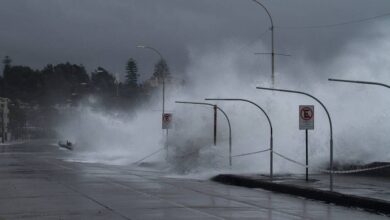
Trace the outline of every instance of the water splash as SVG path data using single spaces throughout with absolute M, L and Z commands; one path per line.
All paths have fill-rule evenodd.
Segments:
M 218 144 L 215 148 L 212 143 L 213 116 L 212 109 L 207 107 L 178 105 L 173 101 L 202 101 L 208 97 L 233 98 L 246 98 L 256 102 L 267 110 L 274 126 L 274 147 L 278 152 L 303 162 L 305 155 L 304 132 L 298 130 L 298 106 L 302 104 L 314 104 L 316 109 L 315 131 L 309 131 L 310 153 L 310 165 L 323 168 L 329 162 L 329 126 L 325 113 L 317 103 L 310 99 L 297 95 L 255 90 L 256 86 L 269 86 L 269 74 L 267 61 L 259 62 L 257 57 L 237 49 L 244 47 L 240 43 L 229 41 L 205 51 L 190 50 L 191 63 L 186 70 L 187 84 L 183 87 L 167 86 L 167 111 L 174 113 L 174 128 L 169 132 L 168 145 L 168 156 L 163 153 L 147 161 L 164 161 L 173 173 L 187 174 L 228 170 L 234 172 L 257 172 L 268 173 L 269 153 L 234 159 L 232 171 L 228 166 L 228 144 L 227 125 L 223 118 L 219 116 L 218 133 Z M 381 88 L 358 85 L 344 85 L 328 82 L 327 78 L 331 77 L 389 82 L 390 56 L 387 52 L 390 48 L 390 32 L 379 26 L 374 30 L 378 37 L 374 40 L 361 39 L 346 45 L 343 53 L 333 59 L 320 65 L 306 62 L 298 58 L 284 67 L 280 61 L 277 76 L 277 87 L 282 88 L 306 91 L 320 98 L 328 107 L 334 123 L 335 151 L 335 160 L 344 163 L 367 163 L 375 161 L 390 161 L 388 146 L 390 139 L 386 132 L 390 129 L 390 116 L 387 110 L 390 106 L 387 91 Z M 75 119 L 64 124 L 60 130 L 64 138 L 70 138 L 77 142 L 81 149 L 74 155 L 84 161 L 126 165 L 130 164 L 154 151 L 164 147 L 165 137 L 161 129 L 161 113 L 147 110 L 161 106 L 158 102 L 160 94 L 156 92 L 154 101 L 147 108 L 139 109 L 133 117 L 121 117 L 94 111 L 88 108 L 82 108 Z M 269 127 L 263 114 L 248 104 L 235 102 L 227 103 L 217 102 L 231 117 L 233 128 L 233 154 L 238 154 L 269 148 Z M 298 172 L 303 173 L 304 169 L 280 158 L 275 157 L 274 165 L 276 173 Z M 260 42 L 255 47 L 265 49 L 264 45 Z

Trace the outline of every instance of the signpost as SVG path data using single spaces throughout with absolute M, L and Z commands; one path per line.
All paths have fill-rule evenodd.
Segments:
M 165 128 L 166 132 L 165 148 L 166 150 L 166 157 L 167 159 L 169 155 L 168 148 L 168 132 L 170 128 L 171 130 L 173 126 L 172 121 L 172 113 L 163 113 L 162 118 L 162 127 L 163 131 Z
M 172 113 L 164 113 L 162 117 L 162 129 L 171 129 L 172 127 Z
M 306 152 L 306 181 L 308 181 L 308 130 L 314 130 L 314 106 L 312 105 L 300 105 L 299 108 L 299 129 L 301 130 L 305 130 Z
M 214 146 L 218 145 L 217 144 L 217 105 L 214 105 L 213 110 L 214 108 Z

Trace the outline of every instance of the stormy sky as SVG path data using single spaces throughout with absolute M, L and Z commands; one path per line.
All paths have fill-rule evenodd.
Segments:
M 256 47 L 256 42 L 261 41 L 266 45 L 270 45 L 270 31 L 263 34 L 271 25 L 264 10 L 250 0 L 109 0 L 0 0 L 0 58 L 9 55 L 15 64 L 26 65 L 36 68 L 41 68 L 49 63 L 54 64 L 67 61 L 85 65 L 89 72 L 101 66 L 115 73 L 124 74 L 126 60 L 131 56 L 139 62 L 141 75 L 150 75 L 152 67 L 159 57 L 149 51 L 135 48 L 137 44 L 143 44 L 158 48 L 170 65 L 173 74 L 182 74 L 190 62 L 189 51 L 193 49 L 200 51 L 210 49 L 227 42 L 244 44 L 249 55 L 255 52 L 269 52 Z M 277 64 L 282 66 L 284 62 L 292 62 L 299 57 L 313 63 L 325 63 L 343 50 L 344 45 L 357 39 L 371 41 L 376 39 L 375 26 L 390 24 L 390 15 L 364 22 L 325 28 L 290 28 L 288 27 L 325 25 L 366 18 L 390 13 L 390 0 L 267 0 L 262 2 L 272 14 L 275 26 L 275 43 L 277 52 L 291 54 L 292 58 L 277 58 Z

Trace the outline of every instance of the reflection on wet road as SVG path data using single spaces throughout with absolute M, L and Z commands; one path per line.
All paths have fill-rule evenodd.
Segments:
M 168 178 L 162 173 L 131 167 L 67 162 L 60 159 L 67 153 L 44 141 L 36 141 L 32 143 L 26 143 L 13 146 L 1 146 L 0 161 L 0 219 L 337 219 L 387 219 L 386 217 L 355 209 L 336 206 L 282 194 L 273 193 L 268 191 L 228 186 L 208 181 L 179 178 Z

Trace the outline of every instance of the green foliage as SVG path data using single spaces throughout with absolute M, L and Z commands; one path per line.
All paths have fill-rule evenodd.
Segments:
M 72 64 L 67 62 L 54 65 L 50 64 L 39 70 L 35 70 L 27 66 L 17 65 L 13 65 L 11 60 L 8 56 L 3 59 L 4 68 L 2 78 L 0 75 L 0 96 L 5 97 L 10 99 L 10 121 L 9 128 L 15 137 L 21 137 L 26 134 L 26 122 L 30 128 L 37 129 L 46 134 L 51 133 L 53 126 L 59 117 L 59 107 L 71 105 L 75 106 L 83 102 L 88 102 L 93 103 L 93 107 L 97 107 L 109 110 L 113 109 L 126 111 L 139 105 L 148 100 L 150 90 L 146 87 L 139 85 L 138 78 L 139 76 L 136 62 L 133 58 L 127 62 L 126 69 L 126 83 L 123 84 L 116 81 L 112 73 L 102 67 L 99 67 L 89 75 L 83 65 Z M 168 72 L 164 65 L 162 65 L 163 72 Z
M 11 59 L 7 56 L 3 61 L 6 71 L 4 71 L 4 77 L 0 77 L 0 96 L 8 98 L 14 101 L 24 103 L 30 106 L 38 106 L 41 108 L 48 108 L 57 106 L 78 105 L 80 101 L 88 101 L 87 96 L 93 95 L 93 100 L 99 100 L 100 106 L 116 106 L 120 108 L 130 105 L 136 105 L 137 100 L 145 101 L 148 91 L 138 83 L 137 65 L 134 59 L 130 59 L 126 66 L 127 74 L 127 80 L 125 84 L 118 83 L 112 73 L 102 67 L 98 67 L 89 77 L 84 66 L 70 63 L 62 63 L 54 65 L 50 64 L 39 70 L 34 70 L 27 66 L 15 65 L 11 65 Z M 118 104 L 113 103 L 117 100 Z M 127 100 L 121 100 L 122 98 Z
M 25 102 L 34 102 L 34 101 L 38 102 L 43 92 L 43 83 L 42 78 L 39 72 L 31 69 L 31 68 L 24 66 L 10 66 L 4 73 L 4 79 L 3 77 L 5 95 L 9 98 L 14 99 L 19 99 Z
M 103 94 L 101 93 L 108 94 L 114 94 L 115 88 L 115 83 L 116 81 L 114 76 L 105 69 L 101 67 L 98 67 L 91 75 L 91 84 L 94 89 L 95 89 L 96 93 Z
M 45 103 L 49 105 L 54 104 L 64 104 L 70 101 L 76 97 L 80 97 L 84 95 L 85 92 L 83 88 L 85 85 L 89 83 L 89 77 L 85 69 L 82 65 L 78 65 L 67 63 L 63 64 L 54 65 L 47 65 L 41 72 L 44 83 L 44 93 Z
M 126 84 L 133 88 L 139 87 L 138 86 L 138 77 L 139 77 L 137 65 L 135 60 L 131 58 L 130 58 L 128 62 L 127 61 L 126 70 Z
M 155 66 L 153 76 L 157 78 L 159 82 L 168 77 L 169 77 L 170 73 L 168 65 L 164 59 L 161 59 Z

